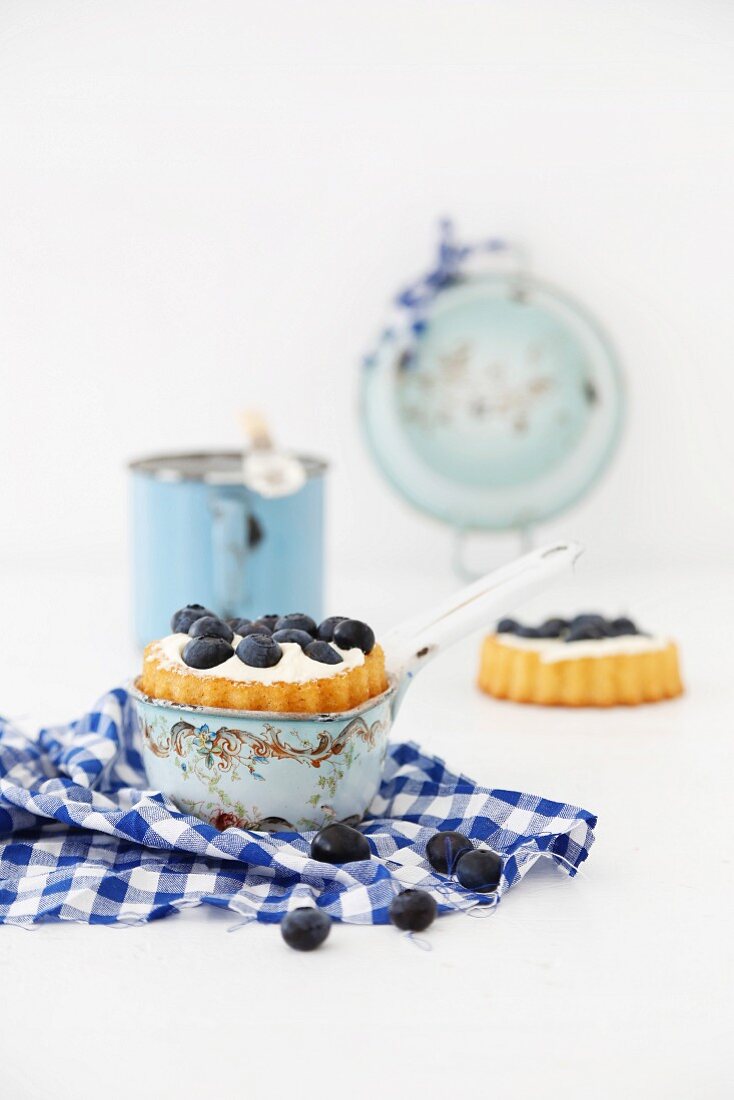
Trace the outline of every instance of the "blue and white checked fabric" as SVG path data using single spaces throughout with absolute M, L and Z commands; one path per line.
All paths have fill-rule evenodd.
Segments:
M 221 831 L 179 811 L 163 794 L 146 789 L 132 704 L 121 687 L 103 696 L 92 711 L 67 726 L 44 729 L 34 741 L 0 718 L 0 923 L 28 926 L 48 919 L 108 924 L 146 922 L 201 903 L 229 909 L 243 918 L 277 923 L 293 907 L 316 904 L 337 920 L 356 923 L 387 923 L 390 900 L 402 888 L 416 885 L 433 893 L 442 913 L 495 903 L 544 854 L 573 876 L 588 854 L 597 818 L 583 809 L 522 793 L 482 788 L 465 776 L 452 774 L 440 759 L 423 754 L 414 743 L 391 745 L 382 786 L 363 827 L 373 850 L 373 860 L 336 868 L 309 859 L 309 834 L 263 834 L 232 828 Z M 436 829 L 457 829 L 504 855 L 503 878 L 496 895 L 475 894 L 432 872 L 424 857 L 426 841 Z

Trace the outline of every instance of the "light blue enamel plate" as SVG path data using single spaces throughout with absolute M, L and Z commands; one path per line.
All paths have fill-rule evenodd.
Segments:
M 623 418 L 623 386 L 615 352 L 595 321 L 578 305 L 548 285 L 526 276 L 497 275 L 464 279 L 438 292 L 419 334 L 386 334 L 362 375 L 362 416 L 372 454 L 394 488 L 420 510 L 459 528 L 498 530 L 531 526 L 561 512 L 583 496 L 596 482 L 617 446 Z

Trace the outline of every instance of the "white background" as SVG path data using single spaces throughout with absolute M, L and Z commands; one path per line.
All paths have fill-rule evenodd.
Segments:
M 580 577 L 530 610 L 625 609 L 680 640 L 688 692 L 684 700 L 619 713 L 541 711 L 497 703 L 473 691 L 474 641 L 441 658 L 412 688 L 397 729 L 486 783 L 575 801 L 600 814 L 599 838 L 582 880 L 539 874 L 511 893 L 491 921 L 443 920 L 430 934 L 433 952 L 417 952 L 391 929 L 335 928 L 327 948 L 312 958 L 285 951 L 274 928 L 247 928 L 229 936 L 227 915 L 194 913 L 125 932 L 77 926 L 0 933 L 7 1021 L 0 1026 L 0 1077 L 11 1100 L 57 1100 L 162 1095 L 353 1097 L 503 1095 L 686 1100 L 730 1097 L 732 678 L 734 510 L 731 503 L 734 325 L 731 321 L 734 7 L 723 2 L 533 0 L 337 3 L 0 0 L 0 712 L 29 723 L 67 719 L 135 669 L 138 659 L 127 630 L 125 460 L 146 451 L 237 445 L 237 409 L 260 403 L 288 444 L 332 458 L 330 531 L 332 607 L 357 607 L 379 627 L 451 587 L 448 533 L 405 508 L 385 488 L 363 448 L 355 413 L 359 358 L 382 324 L 390 294 L 431 262 L 436 217 L 451 213 L 467 239 L 500 233 L 527 245 L 538 273 L 568 289 L 597 314 L 620 350 L 631 394 L 628 434 L 600 490 L 542 534 L 577 536 L 589 546 Z M 489 558 L 511 553 L 507 539 L 485 549 Z
M 364 450 L 355 414 L 358 361 L 384 322 L 388 300 L 402 283 L 428 268 L 439 214 L 451 214 L 468 240 L 496 233 L 526 244 L 538 273 L 572 292 L 598 315 L 618 346 L 630 384 L 630 417 L 624 445 L 601 490 L 552 528 L 584 539 L 599 561 L 726 562 L 734 549 L 730 479 L 733 462 L 734 326 L 731 321 L 734 8 L 723 0 L 587 3 L 576 0 L 260 3 L 127 0 L 3 0 L 0 11 L 0 512 L 7 526 L 0 561 L 55 557 L 98 565 L 125 561 L 125 460 L 142 452 L 238 444 L 237 410 L 246 403 L 264 407 L 286 443 L 333 458 L 331 543 L 334 567 L 447 554 L 447 534 L 387 493 Z

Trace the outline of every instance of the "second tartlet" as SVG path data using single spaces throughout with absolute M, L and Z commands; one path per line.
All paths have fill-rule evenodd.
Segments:
M 485 638 L 482 646 L 478 684 L 483 691 L 501 699 L 552 706 L 599 707 L 640 704 L 674 698 L 683 692 L 676 644 L 668 639 L 642 634 L 628 618 L 609 620 L 599 615 L 581 615 L 572 620 L 552 619 L 537 628 L 524 627 L 513 620 L 502 620 L 495 634 Z

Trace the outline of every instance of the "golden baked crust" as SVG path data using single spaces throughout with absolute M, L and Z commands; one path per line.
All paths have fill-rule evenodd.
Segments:
M 299 683 L 277 682 L 270 684 L 237 681 L 222 677 L 201 677 L 187 671 L 185 666 L 172 667 L 160 661 L 155 642 L 147 646 L 144 654 L 143 671 L 137 685 L 148 696 L 186 705 L 204 706 L 228 709 L 318 714 L 350 710 L 387 689 L 384 654 L 380 646 L 376 644 L 362 665 L 331 676 Z
M 631 654 L 614 654 L 604 657 L 572 658 L 556 662 L 542 662 L 537 651 L 504 644 L 497 634 L 485 638 L 481 652 L 478 685 L 485 692 L 499 698 L 518 702 L 578 707 L 585 706 L 607 707 L 618 705 L 632 705 L 669 699 L 680 695 L 684 690 L 680 675 L 677 647 L 673 642 L 658 650 Z

